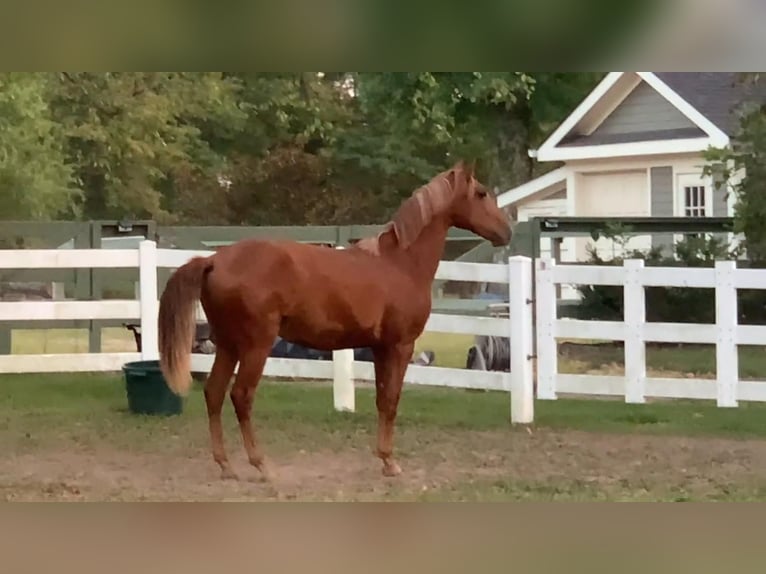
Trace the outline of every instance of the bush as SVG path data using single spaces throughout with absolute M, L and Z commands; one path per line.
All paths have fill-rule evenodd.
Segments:
M 691 267 L 714 267 L 715 261 L 737 259 L 738 251 L 732 250 L 719 237 L 689 236 L 675 244 L 673 250 L 675 257 L 664 254 L 662 248 L 653 248 L 647 251 L 635 250 L 624 250 L 624 256 L 607 260 L 600 257 L 593 249 L 589 250 L 588 265 L 622 265 L 625 259 L 643 259 L 646 266 Z M 715 290 L 711 288 L 661 287 L 646 287 L 645 292 L 646 320 L 650 322 L 693 323 L 714 323 L 716 315 Z M 624 320 L 623 286 L 594 285 L 578 285 L 577 288 L 582 297 L 577 314 L 581 319 Z M 738 315 L 741 324 L 766 324 L 766 290 L 738 290 Z M 611 238 L 624 244 L 624 240 L 618 235 L 612 235 Z M 745 262 L 740 260 L 737 265 L 742 266 Z

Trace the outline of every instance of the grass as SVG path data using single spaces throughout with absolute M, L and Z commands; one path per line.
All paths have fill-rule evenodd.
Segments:
M 81 423 L 105 424 L 123 435 L 150 430 L 156 426 L 179 425 L 205 416 L 201 385 L 195 385 L 185 404 L 185 415 L 178 418 L 137 417 L 128 413 L 123 380 L 119 375 L 99 374 L 46 374 L 42 375 L 0 375 L 0 430 L 9 430 L 14 424 L 21 428 L 28 421 L 45 420 L 45 435 L 55 435 Z M 617 401 L 572 398 L 535 402 L 535 427 L 564 430 L 581 430 L 590 432 L 749 438 L 766 438 L 766 403 L 742 403 L 735 409 L 718 408 L 713 401 L 672 401 L 635 405 Z M 330 386 L 322 382 L 279 382 L 266 380 L 258 387 L 257 416 L 266 424 L 297 425 L 332 433 L 354 431 L 360 423 L 366 427 L 375 420 L 374 391 L 370 384 L 357 387 L 357 412 L 346 418 L 333 410 Z M 407 385 L 403 392 L 400 415 L 411 430 L 447 430 L 504 431 L 508 429 L 509 398 L 507 393 L 490 391 L 477 393 L 445 388 Z
M 416 344 L 416 352 L 428 350 L 433 350 L 435 354 L 435 365 L 440 367 L 455 368 L 465 368 L 468 350 L 474 343 L 475 337 L 471 335 L 449 333 L 433 332 L 426 332 L 421 335 Z
M 69 353 L 89 353 L 89 337 L 87 329 L 14 329 L 12 335 L 12 343 L 11 350 L 12 354 L 46 354 Z M 133 334 L 122 327 L 108 327 L 102 329 L 102 352 L 132 352 L 136 350 Z
M 559 399 L 555 401 L 538 401 L 536 405 L 536 426 L 560 429 L 574 429 L 604 433 L 644 434 L 678 436 L 695 436 L 749 438 L 766 438 L 766 405 L 762 403 L 741 403 L 737 409 L 725 409 L 717 407 L 713 401 L 674 401 L 651 403 L 643 405 L 627 404 L 621 402 L 578 399 Z
M 315 471 L 325 463 L 313 459 L 295 476 L 305 476 L 297 490 L 301 499 L 366 500 L 460 500 L 483 501 L 545 500 L 766 500 L 766 485 L 750 472 L 766 454 L 758 450 L 766 435 L 766 403 L 741 403 L 738 409 L 718 409 L 713 401 L 660 401 L 631 406 L 618 400 L 563 399 L 535 403 L 535 424 L 527 429 L 509 425 L 509 394 L 411 386 L 405 386 L 397 426 L 396 449 L 412 477 L 400 483 L 381 483 L 368 448 L 374 443 L 376 417 L 373 388 L 365 383 L 357 388 L 357 413 L 336 413 L 332 407 L 332 393 L 327 382 L 262 382 L 255 403 L 254 416 L 269 455 L 294 463 L 296 452 L 327 453 L 338 458 L 337 481 L 317 486 Z M 107 465 L 99 473 L 117 472 L 109 464 L 125 469 L 125 491 L 101 491 L 93 484 L 90 499 L 164 499 L 170 495 L 152 481 L 168 467 L 191 465 L 191 474 L 210 471 L 205 403 L 199 385 L 195 385 L 182 416 L 165 418 L 132 416 L 127 410 L 124 383 L 119 374 L 60 374 L 52 375 L 0 375 L 0 448 L 11 461 L 21 457 L 58 462 L 35 472 L 15 463 L 5 468 L 0 460 L 0 497 L 46 498 L 58 472 L 69 480 L 62 458 L 99 455 L 94 465 Z M 715 376 L 715 355 L 712 346 L 647 349 L 648 369 L 669 376 Z M 594 345 L 562 346 L 559 371 L 614 374 L 622 372 L 622 349 Z M 13 353 L 87 352 L 87 331 L 40 331 L 14 331 Z M 438 366 L 462 368 L 473 336 L 426 332 L 418 342 L 417 350 L 434 349 Z M 740 371 L 742 378 L 766 379 L 766 353 L 760 348 L 740 347 Z M 124 329 L 103 329 L 104 351 L 134 350 L 132 334 Z M 242 458 L 238 427 L 229 400 L 223 417 L 231 457 Z M 185 482 L 175 494 L 194 500 L 232 496 L 228 484 L 197 491 Z M 236 496 L 251 500 L 252 492 L 235 487 Z M 165 460 L 158 469 L 143 461 Z M 342 493 L 332 491 L 336 484 L 345 485 Z M 137 481 L 142 472 L 151 478 Z
M 18 329 L 13 331 L 12 346 L 12 354 L 80 353 L 88 353 L 88 331 L 84 329 Z M 469 347 L 473 344 L 474 336 L 459 334 L 426 332 L 417 342 L 416 352 L 431 349 L 436 352 L 436 365 L 446 367 L 461 368 L 465 367 L 466 355 Z M 133 334 L 122 327 L 102 328 L 102 348 L 104 352 L 136 351 Z
M 693 376 L 703 378 L 714 378 L 716 371 L 715 347 L 711 345 L 685 345 L 681 347 L 647 347 L 647 370 L 662 376 Z M 619 375 L 624 373 L 623 349 L 617 347 L 594 344 L 562 345 L 559 358 L 559 372 L 577 374 L 604 374 Z M 88 334 L 86 330 L 66 329 L 50 330 L 13 330 L 12 354 L 67 353 L 88 353 Z M 433 350 L 435 354 L 435 366 L 453 368 L 465 368 L 468 349 L 474 344 L 475 336 L 469 335 L 434 332 L 426 332 L 417 340 L 416 351 Z M 739 366 L 740 378 L 752 380 L 766 380 L 766 349 L 759 346 L 739 346 Z M 104 328 L 102 332 L 102 347 L 104 352 L 136 351 L 133 335 L 123 328 Z
M 701 378 L 716 378 L 716 354 L 714 345 L 692 345 L 655 347 L 649 344 L 646 353 L 647 369 L 651 375 L 676 377 L 693 376 Z M 573 344 L 561 346 L 559 358 L 559 372 L 573 374 L 598 374 L 619 375 L 624 374 L 624 351 L 619 347 L 595 344 Z M 416 351 L 431 349 L 436 353 L 435 366 L 454 368 L 465 368 L 468 349 L 474 344 L 474 336 L 468 335 L 432 332 L 425 332 L 416 345 Z M 744 380 L 766 380 L 766 349 L 761 346 L 749 346 L 741 345 L 738 350 L 740 378 Z
M 716 354 L 714 345 L 701 345 L 665 346 L 661 347 L 647 346 L 646 355 L 647 371 L 668 376 L 693 376 L 701 378 L 716 378 Z M 622 348 L 609 345 L 581 345 L 565 345 L 561 347 L 559 361 L 559 372 L 578 374 L 607 374 L 620 375 L 624 374 L 624 352 Z M 766 380 L 766 349 L 761 346 L 750 346 L 740 345 L 738 349 L 739 375 L 742 380 Z

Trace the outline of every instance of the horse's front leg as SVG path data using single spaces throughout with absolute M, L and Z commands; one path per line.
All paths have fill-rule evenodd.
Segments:
M 395 476 L 401 473 L 401 468 L 393 457 L 393 436 L 396 416 L 405 373 L 414 349 L 414 343 L 410 343 L 374 349 L 374 361 L 376 376 L 376 405 L 378 413 L 377 447 L 376 454 L 383 462 L 382 472 L 386 476 Z

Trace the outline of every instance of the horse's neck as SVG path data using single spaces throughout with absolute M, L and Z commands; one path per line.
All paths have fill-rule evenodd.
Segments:
M 407 266 L 411 274 L 419 281 L 430 286 L 434 278 L 443 253 L 449 228 L 448 224 L 440 219 L 436 219 L 426 226 L 417 238 L 406 251 L 397 253 Z

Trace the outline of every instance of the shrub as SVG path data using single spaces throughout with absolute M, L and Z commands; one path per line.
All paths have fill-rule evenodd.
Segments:
M 732 249 L 719 237 L 689 236 L 673 245 L 673 255 L 665 254 L 661 248 L 653 248 L 648 250 L 626 249 L 623 256 L 607 260 L 600 257 L 593 248 L 589 250 L 588 265 L 622 265 L 625 259 L 643 259 L 646 266 L 691 267 L 713 267 L 716 261 L 738 259 L 738 250 Z M 652 322 L 691 323 L 714 323 L 716 314 L 715 290 L 711 288 L 663 287 L 647 287 L 645 291 L 646 320 Z M 623 286 L 595 285 L 578 285 L 577 289 L 582 297 L 577 314 L 581 319 L 624 320 Z M 741 324 L 766 324 L 766 290 L 738 290 L 738 315 Z M 624 239 L 617 233 L 609 237 L 625 245 Z M 739 260 L 737 265 L 741 266 L 746 262 Z

